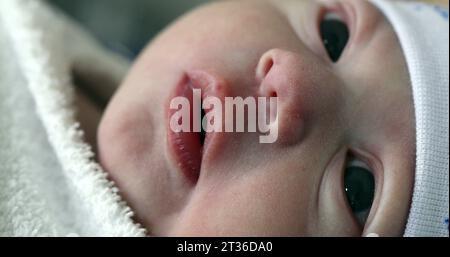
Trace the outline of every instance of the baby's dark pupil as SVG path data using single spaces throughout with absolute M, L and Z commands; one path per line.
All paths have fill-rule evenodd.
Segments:
M 371 172 L 363 168 L 355 167 L 348 167 L 344 176 L 344 186 L 346 195 L 351 208 L 354 213 L 360 212 L 366 210 L 370 208 L 372 204 L 374 196 L 375 185 L 374 178 Z
M 320 25 L 320 30 L 323 43 L 328 54 L 330 58 L 333 62 L 337 62 L 339 59 L 345 48 L 349 38 L 349 32 L 346 24 L 338 20 L 334 20 L 330 19 L 331 20 L 323 20 Z

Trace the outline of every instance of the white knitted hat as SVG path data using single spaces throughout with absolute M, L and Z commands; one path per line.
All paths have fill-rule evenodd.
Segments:
M 385 15 L 391 23 L 397 34 L 405 56 L 409 71 L 414 100 L 416 123 L 416 165 L 414 190 L 411 207 L 404 236 L 449 236 L 449 227 L 448 223 L 449 213 L 449 30 L 448 9 L 420 2 L 383 0 L 371 0 Z

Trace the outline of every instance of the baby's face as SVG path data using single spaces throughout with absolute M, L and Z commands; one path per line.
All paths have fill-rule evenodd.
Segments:
M 401 49 L 391 26 L 378 10 L 368 2 L 357 0 L 300 1 L 296 0 L 249 0 L 218 2 L 199 9 L 182 18 L 165 31 L 142 53 L 108 107 L 99 129 L 99 154 L 101 163 L 116 183 L 125 199 L 136 213 L 136 219 L 146 227 L 151 235 L 246 236 L 261 236 L 322 235 L 353 236 L 375 233 L 385 236 L 401 235 L 407 218 L 413 182 L 415 143 L 413 107 L 407 71 Z M 278 96 L 278 140 L 271 144 L 260 144 L 258 133 L 207 133 L 205 146 L 197 134 L 174 135 L 169 125 L 169 102 L 180 88 L 191 86 L 208 87 L 208 94 L 221 98 L 225 96 L 258 97 Z M 322 39 L 345 38 L 345 29 L 324 24 L 332 31 L 322 37 L 325 28 L 319 26 L 329 13 L 340 16 L 349 32 L 349 38 L 342 51 L 331 42 L 325 47 Z

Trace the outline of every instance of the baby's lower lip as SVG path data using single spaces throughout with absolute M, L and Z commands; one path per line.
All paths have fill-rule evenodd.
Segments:
M 187 179 L 195 185 L 198 180 L 201 168 L 203 144 L 201 141 L 201 135 L 197 132 L 176 132 L 171 129 L 170 124 L 170 119 L 177 110 L 169 109 L 168 110 L 169 117 L 167 127 L 168 131 L 167 133 L 169 149 L 173 156 L 175 164 L 176 164 Z M 190 117 L 192 122 L 193 91 L 188 78 L 186 77 L 179 82 L 174 91 L 171 98 L 178 97 L 184 97 L 190 100 L 191 106 Z

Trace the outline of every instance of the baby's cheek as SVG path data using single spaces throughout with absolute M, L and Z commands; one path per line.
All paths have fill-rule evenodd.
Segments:
M 307 235 L 309 230 L 308 212 L 312 206 L 308 192 L 312 189 L 306 184 L 298 183 L 300 178 L 288 174 L 288 170 L 278 167 L 277 172 L 271 172 L 275 169 L 259 167 L 254 170 L 240 170 L 239 175 L 227 176 L 228 169 L 220 171 L 221 176 L 213 177 L 204 180 L 200 180 L 196 190 L 184 211 L 180 213 L 179 222 L 175 224 L 169 234 L 177 236 L 295 236 Z

